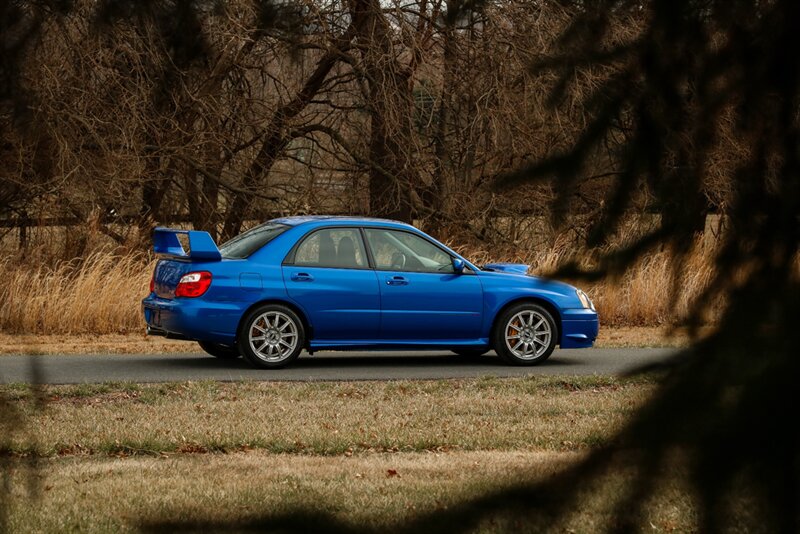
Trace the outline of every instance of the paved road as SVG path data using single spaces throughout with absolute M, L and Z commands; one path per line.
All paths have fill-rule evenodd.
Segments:
M 319 352 L 313 356 L 303 355 L 290 368 L 270 371 L 253 369 L 244 360 L 224 361 L 202 354 L 120 355 L 67 355 L 30 357 L 26 356 L 0 356 L 0 383 L 32 382 L 35 360 L 40 382 L 54 384 L 95 383 L 113 381 L 154 382 L 202 380 L 240 381 L 245 380 L 305 381 L 320 380 L 385 380 L 458 378 L 488 376 L 564 375 L 621 374 L 638 367 L 661 361 L 673 353 L 675 349 L 593 349 L 585 350 L 557 350 L 546 363 L 535 367 L 515 367 L 504 365 L 493 355 L 470 359 L 442 352 Z

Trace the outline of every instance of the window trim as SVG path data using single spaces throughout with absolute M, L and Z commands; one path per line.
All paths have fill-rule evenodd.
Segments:
M 336 269 L 359 270 L 374 270 L 371 260 L 371 253 L 368 249 L 364 234 L 359 226 L 324 226 L 311 229 L 298 239 L 283 259 L 281 265 L 299 268 L 320 269 Z M 307 240 L 313 237 L 317 232 L 326 231 L 345 230 L 353 230 L 356 235 L 360 238 L 367 262 L 366 266 L 349 267 L 345 266 L 309 265 L 299 265 L 295 263 L 296 253 L 300 246 Z
M 448 275 L 459 275 L 455 270 L 450 272 L 432 271 L 407 270 L 399 269 L 379 268 L 374 258 L 370 243 L 366 234 L 366 230 L 385 230 L 404 233 L 417 237 L 421 239 L 434 247 L 450 258 L 451 262 L 456 257 L 426 236 L 415 232 L 400 228 L 373 226 L 362 226 L 362 231 L 363 239 L 365 243 L 370 261 L 375 271 L 386 272 L 399 272 L 421 274 Z M 460 275 L 468 275 L 475 273 L 465 264 L 466 269 Z

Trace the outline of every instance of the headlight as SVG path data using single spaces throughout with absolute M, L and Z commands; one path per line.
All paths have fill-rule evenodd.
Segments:
M 584 308 L 592 309 L 594 312 L 595 308 L 592 302 L 586 294 L 586 293 L 577 288 L 576 293 Z

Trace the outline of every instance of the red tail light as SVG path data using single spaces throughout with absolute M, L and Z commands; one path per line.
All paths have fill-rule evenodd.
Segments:
M 175 291 L 175 297 L 188 297 L 192 298 L 201 296 L 206 292 L 212 281 L 212 276 L 210 272 L 206 271 L 188 273 L 182 276 Z
M 150 293 L 153 293 L 155 288 L 155 271 L 154 271 L 151 277 L 151 279 L 149 285 L 149 289 Z

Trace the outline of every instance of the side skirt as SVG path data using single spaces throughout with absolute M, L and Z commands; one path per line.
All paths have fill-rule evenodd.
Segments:
M 490 348 L 488 339 L 482 338 L 471 340 L 371 340 L 367 341 L 351 340 L 312 340 L 309 344 L 309 352 L 324 350 L 448 350 L 454 348 L 465 348 L 486 349 Z

